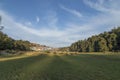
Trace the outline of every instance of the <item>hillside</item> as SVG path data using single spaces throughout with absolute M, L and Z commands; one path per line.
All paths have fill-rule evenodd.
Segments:
M 35 50 L 35 51 L 39 50 L 43 50 L 52 49 L 50 47 L 43 45 L 38 44 L 36 43 L 32 43 L 28 41 L 20 40 L 16 40 L 12 38 L 0 31 L 0 50 L 15 50 L 26 51 Z
M 80 40 L 72 44 L 69 48 L 70 51 L 81 52 L 97 52 L 112 51 L 120 51 L 120 27 L 116 28 L 115 28 L 108 32 L 105 32 L 98 35 L 93 35 L 95 36 L 89 37 L 89 38 L 84 40 Z
M 32 44 L 28 41 L 18 40 L 13 39 L 7 35 L 0 31 L 0 50 L 18 50 L 25 51 L 30 50 L 30 44 Z

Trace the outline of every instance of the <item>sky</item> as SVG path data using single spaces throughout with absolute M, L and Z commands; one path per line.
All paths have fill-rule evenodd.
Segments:
M 32 42 L 53 47 L 64 47 L 69 46 L 74 42 L 81 40 L 87 39 L 89 37 L 93 35 L 96 35 L 105 31 L 108 31 L 115 27 L 120 26 L 120 7 L 119 9 L 120 0 L 0 0 L 0 16 L 2 16 L 2 24 L 5 28 L 2 31 L 12 38 L 17 39 L 28 40 Z

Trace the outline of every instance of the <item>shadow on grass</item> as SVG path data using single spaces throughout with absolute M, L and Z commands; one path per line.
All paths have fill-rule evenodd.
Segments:
M 97 55 L 97 54 L 88 54 L 89 57 L 91 57 L 92 59 L 96 59 L 96 60 L 103 60 L 103 61 L 115 61 L 115 62 L 117 61 L 120 62 L 120 54 L 102 54 L 100 55 L 100 54 Z M 86 54 L 87 55 L 87 54 Z
M 49 56 L 47 55 L 37 55 L 39 56 L 35 56 L 23 58 L 11 60 L 5 61 L 1 61 L 0 64 L 0 79 L 3 80 L 21 80 L 19 78 L 27 74 L 24 73 L 22 74 L 20 73 L 24 72 L 27 67 L 28 69 L 28 65 L 30 67 L 32 64 L 38 62 L 38 61 L 41 62 Z
M 54 56 L 42 55 L 29 57 L 13 60 L 8 61 L 4 61 L 0 62 L 0 79 L 3 80 L 119 80 L 120 78 L 119 76 L 120 72 L 120 64 L 119 62 L 120 58 L 115 56 L 114 57 L 107 55 L 103 55 L 85 54 L 82 54 L 73 56 L 72 55 L 62 56 L 52 55 Z

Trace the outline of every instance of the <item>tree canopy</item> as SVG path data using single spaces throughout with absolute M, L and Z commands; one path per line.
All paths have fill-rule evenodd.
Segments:
M 19 40 L 15 40 L 7 36 L 7 35 L 0 31 L 0 50 L 22 50 L 23 51 L 30 50 L 30 46 L 32 44 L 28 41 Z
M 90 37 L 89 38 L 84 40 L 80 40 L 72 44 L 69 48 L 70 51 L 83 52 L 97 52 L 112 51 L 120 51 L 120 27 L 116 28 L 115 28 L 108 32 L 101 33 L 101 34 Z

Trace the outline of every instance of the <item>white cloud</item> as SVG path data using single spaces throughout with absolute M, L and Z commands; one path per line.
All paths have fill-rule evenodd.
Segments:
M 37 15 L 36 20 L 36 22 L 39 23 L 40 19 Z
M 101 31 L 105 31 L 109 29 L 110 30 L 112 28 L 120 25 L 120 7 L 119 9 L 120 0 L 101 0 L 103 1 L 99 0 L 96 0 L 96 2 L 94 2 L 91 0 L 84 0 L 84 3 L 88 6 L 90 7 L 94 10 L 96 10 L 100 12 L 100 13 L 95 15 L 91 17 L 89 17 L 87 25 L 92 27 L 98 30 L 99 32 L 99 29 L 104 29 Z
M 56 44 L 54 43 L 58 42 L 62 43 L 65 42 L 63 43 L 68 42 L 63 38 L 62 38 L 66 33 L 65 31 L 57 30 L 56 28 L 52 27 L 52 29 L 50 28 L 43 28 L 37 29 L 29 27 L 28 26 L 21 23 L 15 21 L 14 17 L 10 16 L 9 14 L 2 10 L 0 10 L 0 14 L 3 18 L 3 23 L 2 23 L 5 27 L 6 28 L 2 31 L 8 34 L 10 36 L 16 39 L 20 39 L 27 40 L 34 42 L 38 42 L 38 43 L 47 45 L 55 47 L 59 47 L 60 45 Z M 55 22 L 53 17 L 53 24 L 51 25 L 55 25 Z M 63 46 L 65 46 L 64 44 L 60 44 Z
M 60 5 L 60 8 L 74 15 L 78 17 L 82 17 L 82 14 L 78 11 L 74 9 L 70 9 L 62 5 Z
M 103 17 L 100 15 L 102 14 L 98 15 L 96 16 L 98 17 L 102 17 L 100 18 L 106 17 L 104 16 L 109 17 L 110 20 L 110 18 L 113 19 L 114 18 L 115 20 L 118 16 L 119 18 L 120 12 L 120 7 L 119 9 L 120 0 L 96 0 L 96 2 L 92 2 L 91 0 L 84 0 L 85 4 L 86 4 L 92 8 L 101 12 L 103 12 L 102 16 L 103 14 Z M 106 20 L 106 18 L 103 19 Z M 116 18 L 116 16 L 117 16 L 117 17 Z M 108 19 L 109 18 L 107 18 L 107 19 Z
M 52 12 L 48 13 L 45 17 L 44 21 L 46 21 L 46 25 L 43 26 L 46 26 L 38 29 L 36 29 L 40 26 L 36 27 L 32 27 L 35 26 L 31 23 L 33 22 L 26 22 L 26 24 L 17 22 L 14 18 L 14 17 L 2 10 L 0 10 L 0 15 L 2 15 L 3 19 L 3 25 L 6 27 L 4 28 L 6 29 L 2 30 L 10 36 L 16 39 L 20 39 L 29 40 L 33 42 L 37 42 L 41 44 L 44 44 L 50 46 L 56 47 L 67 46 L 71 44 L 71 43 L 81 39 L 84 39 L 89 37 L 92 35 L 100 33 L 109 29 L 109 28 L 113 28 L 115 26 L 120 25 L 120 11 L 118 3 L 120 3 L 113 0 L 113 1 L 108 0 L 109 5 L 104 1 L 106 0 L 98 0 L 97 2 L 93 2 L 89 0 L 84 0 L 85 4 L 93 9 L 102 12 L 98 14 L 96 14 L 93 16 L 84 17 L 85 20 L 86 18 L 86 22 L 81 24 L 73 22 L 70 21 L 72 20 L 68 20 L 62 27 L 64 27 L 62 30 L 58 29 L 57 22 L 58 24 L 59 20 L 56 14 L 57 14 L 56 12 Z M 61 5 L 61 9 L 62 8 L 70 13 L 82 18 L 81 20 L 84 18 L 80 16 L 81 13 L 76 14 L 77 11 L 72 10 L 65 7 Z M 37 22 L 37 17 L 36 20 Z M 78 19 L 77 17 L 76 19 Z M 38 21 L 39 23 L 39 20 Z M 27 24 L 29 25 L 26 25 Z M 30 25 L 32 26 L 29 26 Z
M 48 24 L 51 26 L 56 26 L 54 27 L 49 28 L 47 27 L 38 29 L 32 28 L 31 27 L 15 21 L 14 17 L 10 16 L 9 14 L 2 10 L 0 10 L 0 14 L 3 18 L 3 25 L 6 27 L 4 28 L 6 29 L 2 30 L 10 36 L 16 39 L 30 40 L 30 41 L 34 42 L 38 42 L 38 43 L 47 45 L 55 47 L 67 46 L 71 44 L 73 42 L 79 39 L 80 37 L 81 39 L 81 35 L 77 35 L 79 31 L 86 30 L 88 30 L 87 28 L 85 29 L 85 27 L 81 28 L 83 27 L 79 27 L 79 25 L 72 25 L 71 23 L 69 24 L 68 22 L 68 26 L 67 26 L 62 30 L 57 29 L 57 25 L 56 24 L 58 20 L 56 16 L 54 14 L 54 16 L 52 15 L 48 16 L 48 19 L 52 20 L 51 21 L 50 20 L 51 24 L 49 24 L 49 20 L 48 20 Z M 77 26 L 74 28 L 75 27 L 72 26 Z M 30 24 L 32 24 L 31 22 Z M 71 26 L 69 26 L 70 24 Z M 73 29 L 77 29 L 75 30 Z
M 32 24 L 29 20 L 29 22 L 25 22 L 25 25 L 28 26 L 32 26 Z
M 54 11 L 49 11 L 44 18 L 44 19 L 47 24 L 47 28 L 57 29 L 58 18 L 56 12 Z
M 120 0 L 96 0 L 96 2 L 92 2 L 92 0 L 84 0 L 84 3 L 91 7 L 91 8 L 95 8 L 93 9 L 106 13 L 107 11 L 108 15 L 110 12 L 111 14 L 116 13 L 120 13 L 120 7 L 119 9 Z M 109 12 L 109 13 L 108 14 L 108 12 Z
M 84 3 L 90 6 L 90 7 L 95 9 L 99 11 L 109 11 L 109 9 L 105 8 L 103 4 L 104 2 L 104 0 L 95 0 L 98 2 L 93 2 L 89 0 L 84 0 Z

